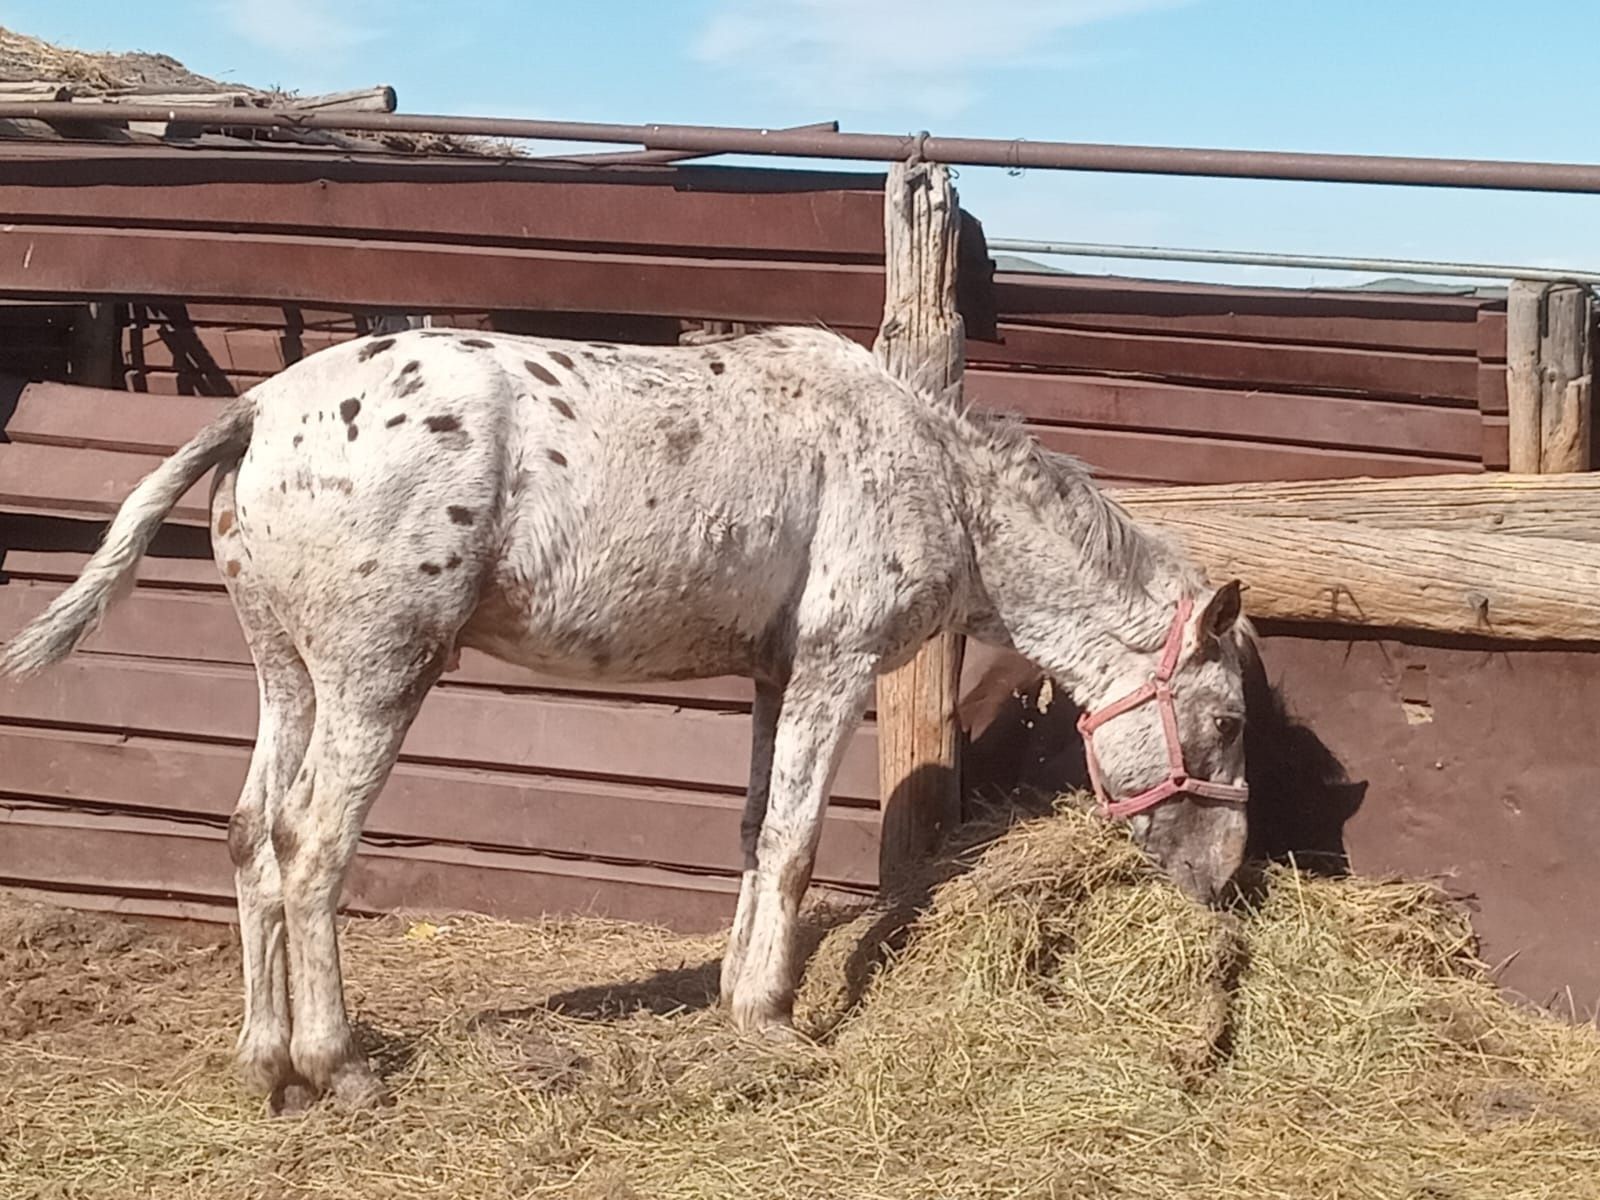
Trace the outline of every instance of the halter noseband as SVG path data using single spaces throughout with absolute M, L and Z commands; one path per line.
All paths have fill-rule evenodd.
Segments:
M 1097 710 L 1083 712 L 1076 724 L 1084 744 L 1090 780 L 1103 816 L 1110 818 L 1127 817 L 1145 811 L 1175 795 L 1185 793 L 1221 802 L 1242 805 L 1248 800 L 1248 787 L 1190 778 L 1185 768 L 1171 686 L 1181 652 L 1184 634 L 1193 605 L 1188 597 L 1181 598 L 1165 643 L 1154 681 Z M 1158 706 L 1168 754 L 1168 774 L 1157 784 L 1123 800 L 1113 801 L 1105 787 L 1093 743 L 1093 733 L 1111 720 L 1153 700 Z

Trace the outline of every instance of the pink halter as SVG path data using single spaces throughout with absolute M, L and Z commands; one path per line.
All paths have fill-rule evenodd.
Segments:
M 1179 603 L 1165 643 L 1154 681 L 1096 711 L 1085 711 L 1076 723 L 1084 744 L 1091 785 L 1099 801 L 1101 815 L 1110 818 L 1127 817 L 1146 810 L 1177 794 L 1186 793 L 1226 803 L 1243 804 L 1248 800 L 1248 787 L 1192 778 L 1186 773 L 1170 681 L 1176 670 L 1193 602 L 1186 596 Z M 1122 800 L 1113 802 L 1104 784 L 1092 740 L 1093 733 L 1107 722 L 1153 700 L 1158 706 L 1168 754 L 1168 774 L 1158 784 Z

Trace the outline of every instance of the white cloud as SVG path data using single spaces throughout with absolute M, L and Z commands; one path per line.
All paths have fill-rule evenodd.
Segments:
M 968 0 L 723 0 L 691 48 L 696 60 L 750 76 L 791 98 L 830 108 L 908 107 L 943 117 L 969 106 L 980 93 L 979 75 L 989 69 L 1082 61 L 1063 48 L 1062 39 L 1073 30 L 1137 13 L 1179 6 L 1192 0 L 992 0 L 975 6 Z
M 220 7 L 229 25 L 236 34 L 257 47 L 279 54 L 312 57 L 328 57 L 373 40 L 380 35 L 376 20 L 367 23 L 357 19 L 368 6 L 348 0 L 220 0 Z

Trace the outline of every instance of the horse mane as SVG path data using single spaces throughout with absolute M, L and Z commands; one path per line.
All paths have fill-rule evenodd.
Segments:
M 1008 479 L 1041 510 L 1059 506 L 1072 515 L 1073 532 L 1088 568 L 1120 585 L 1128 599 L 1153 596 L 1165 585 L 1198 592 L 1206 586 L 1203 573 L 1168 536 L 1136 522 L 1130 513 L 1097 485 L 1089 468 L 1076 457 L 1042 447 L 1016 416 L 978 412 L 968 404 L 957 404 L 948 392 L 937 395 L 886 372 L 872 351 L 820 324 L 768 326 L 726 338 L 731 348 L 809 348 L 836 355 L 917 396 L 923 408 L 962 441 L 985 453 Z
M 1091 470 L 1077 457 L 1042 447 L 1015 416 L 977 413 L 967 408 L 958 418 L 981 438 L 1015 481 L 1036 503 L 1063 502 L 1074 516 L 1077 541 L 1089 567 L 1108 578 L 1120 581 L 1129 593 L 1151 594 L 1159 584 L 1171 579 L 1196 589 L 1204 583 L 1200 571 L 1166 535 L 1139 523 L 1094 481 Z

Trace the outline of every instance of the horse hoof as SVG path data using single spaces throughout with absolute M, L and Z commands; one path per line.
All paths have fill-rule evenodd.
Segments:
M 749 1032 L 766 1045 L 776 1047 L 802 1046 L 810 1044 L 810 1039 L 796 1029 L 788 1019 L 771 1019 L 751 1027 Z
M 351 1063 L 341 1068 L 334 1076 L 330 1089 L 336 1103 L 342 1108 L 348 1110 L 367 1110 L 391 1106 L 394 1102 L 388 1090 L 365 1063 Z
M 267 1106 L 270 1116 L 283 1116 L 304 1113 L 313 1106 L 317 1098 L 317 1094 L 311 1086 L 303 1082 L 294 1082 L 278 1086 L 269 1094 Z

